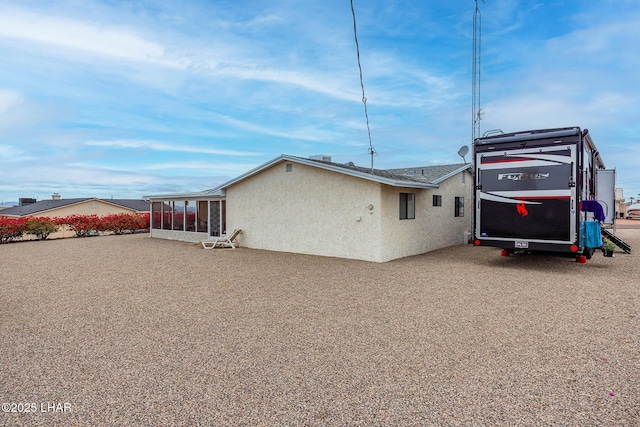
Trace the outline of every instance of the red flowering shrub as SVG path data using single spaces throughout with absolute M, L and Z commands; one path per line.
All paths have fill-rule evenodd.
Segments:
M 135 214 L 119 213 L 117 214 L 112 214 L 101 217 L 101 220 L 103 224 L 103 231 L 110 231 L 115 234 L 132 233 L 141 230 L 149 230 L 149 213 L 141 214 Z
M 75 232 L 75 237 L 83 237 L 96 235 L 100 232 L 111 232 L 115 234 L 131 233 L 139 231 L 145 231 L 149 229 L 149 213 L 137 214 L 119 213 L 117 214 L 110 214 L 100 217 L 96 215 L 72 215 L 61 218 L 56 218 L 55 222 L 60 225 L 65 225 L 71 230 Z
M 70 230 L 75 232 L 75 237 L 84 237 L 97 235 L 101 232 L 111 232 L 115 234 L 131 233 L 150 230 L 149 213 L 135 214 L 121 213 L 117 214 L 111 214 L 100 217 L 96 215 L 72 215 L 52 218 L 38 217 L 13 218 L 0 216 L 0 243 L 5 243 L 22 239 L 23 233 L 36 235 L 38 240 L 44 240 L 61 226 L 65 226 Z
M 56 223 L 60 225 L 66 225 L 70 230 L 75 232 L 75 237 L 85 237 L 98 234 L 102 229 L 102 224 L 99 217 L 96 215 L 78 215 L 74 214 L 66 217 L 56 218 Z
M 16 218 L 6 217 L 0 216 L 0 243 L 7 243 L 13 241 L 21 240 L 22 236 L 25 231 L 25 224 L 28 218 Z

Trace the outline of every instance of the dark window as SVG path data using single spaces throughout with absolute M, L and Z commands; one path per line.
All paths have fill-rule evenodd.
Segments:
M 152 205 L 152 213 L 151 217 L 152 227 L 154 229 L 161 229 L 162 227 L 162 202 L 153 202 Z
M 400 200 L 400 220 L 407 219 L 415 219 L 415 193 L 400 193 L 399 202 Z
M 169 201 L 165 201 L 167 202 L 163 202 L 162 209 L 162 229 L 167 230 L 171 230 L 172 228 L 172 206 L 173 202 Z
M 455 197 L 455 217 L 464 217 L 464 197 Z
M 184 231 L 185 227 L 185 201 L 175 201 L 171 203 L 174 205 L 173 216 L 173 230 L 180 231 Z
M 186 210 L 185 219 L 185 231 L 195 232 L 196 230 L 197 203 L 195 200 L 185 201 Z
M 433 206 L 436 206 L 441 207 L 442 205 L 442 196 L 440 195 L 433 195 Z
M 196 231 L 201 232 L 207 232 L 208 210 L 208 203 L 206 200 L 198 201 L 197 217 L 196 226 Z

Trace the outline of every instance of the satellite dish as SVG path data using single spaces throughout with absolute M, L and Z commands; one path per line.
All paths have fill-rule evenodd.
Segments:
M 464 163 L 466 164 L 466 162 L 465 157 L 469 150 L 469 147 L 465 145 L 458 150 L 458 155 L 463 158 Z

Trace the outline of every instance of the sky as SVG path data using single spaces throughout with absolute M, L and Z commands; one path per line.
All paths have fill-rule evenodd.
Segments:
M 349 0 L 194 0 L 186 1 L 0 0 L 0 204 L 15 203 L 21 197 L 48 199 L 55 192 L 64 197 L 139 198 L 145 195 L 200 191 L 213 188 L 284 153 L 298 156 L 329 155 L 335 161 L 370 166 L 369 143 Z M 640 9 L 636 0 L 479 0 L 481 19 L 481 132 L 500 128 L 504 132 L 575 126 L 588 129 L 608 168 L 616 168 L 617 184 L 627 197 L 640 198 Z M 472 143 L 472 53 L 474 0 L 353 0 L 364 86 L 376 169 L 459 163 L 458 149 Z

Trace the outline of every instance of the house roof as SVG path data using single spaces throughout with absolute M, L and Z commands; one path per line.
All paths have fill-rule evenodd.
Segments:
M 398 174 L 387 170 L 373 169 L 356 166 L 352 163 L 343 164 L 283 154 L 209 191 L 213 193 L 221 192 L 222 193 L 228 188 L 233 185 L 257 174 L 279 163 L 286 162 L 290 162 L 302 164 L 368 180 L 396 187 L 421 188 L 425 189 L 432 188 L 437 188 L 437 185 L 405 175 Z
M 141 199 L 109 199 L 87 198 L 73 198 L 71 199 L 45 200 L 22 206 L 16 206 L 2 210 L 0 215 L 5 216 L 13 216 L 18 217 L 40 213 L 62 207 L 94 200 L 115 205 L 137 211 L 149 211 L 149 202 Z
M 437 184 L 463 171 L 471 168 L 471 164 L 467 163 L 459 163 L 457 164 L 425 166 L 395 169 L 389 169 L 388 171 L 393 173 L 407 175 L 419 180 Z
M 471 168 L 471 164 L 458 164 L 382 170 L 384 169 L 374 169 L 357 166 L 350 162 L 346 164 L 283 154 L 215 188 L 197 193 L 188 193 L 144 196 L 150 199 L 158 198 L 213 197 L 219 197 L 224 196 L 226 189 L 233 185 L 257 174 L 280 163 L 287 162 L 298 163 L 376 182 L 396 187 L 401 187 L 423 189 L 431 189 L 438 188 L 439 183 L 458 173 Z

